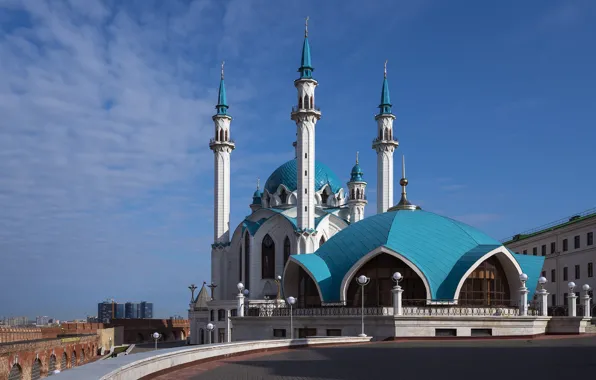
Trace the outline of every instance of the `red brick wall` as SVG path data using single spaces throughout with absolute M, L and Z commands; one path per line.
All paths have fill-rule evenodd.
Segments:
M 0 327 L 0 343 L 5 343 L 9 342 L 33 340 L 42 338 L 42 332 L 40 328 L 30 327 Z

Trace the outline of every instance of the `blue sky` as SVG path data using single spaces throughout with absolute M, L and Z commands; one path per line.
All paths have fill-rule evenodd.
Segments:
M 209 281 L 209 260 L 212 237 L 213 159 L 209 146 L 221 59 L 226 61 L 226 81 L 236 149 L 232 155 L 232 227 L 247 215 L 257 176 L 264 181 L 275 168 L 292 157 L 295 126 L 288 116 L 295 99 L 294 81 L 302 44 L 304 17 L 308 15 L 315 78 L 319 80 L 316 99 L 324 114 L 317 126 L 317 159 L 331 167 L 346 182 L 357 150 L 369 187 L 368 216 L 375 212 L 375 154 L 370 145 L 377 131 L 373 117 L 379 102 L 384 60 L 388 60 L 389 81 L 396 119 L 394 135 L 400 139 L 395 168 L 401 154 L 406 154 L 410 199 L 426 209 L 470 223 L 498 239 L 595 206 L 593 195 L 596 129 L 596 53 L 592 45 L 596 36 L 596 5 L 593 1 L 505 0 L 497 2 L 424 0 L 271 2 L 263 0 L 127 1 L 0 0 L 0 287 L 0 315 L 49 315 L 60 319 L 84 317 L 96 313 L 96 303 L 108 297 L 121 301 L 154 301 L 156 316 L 185 315 L 189 297 L 188 284 Z

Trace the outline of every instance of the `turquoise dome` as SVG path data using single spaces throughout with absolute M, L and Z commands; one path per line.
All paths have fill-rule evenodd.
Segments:
M 353 182 L 363 182 L 363 172 L 359 164 L 357 162 L 353 168 L 352 167 L 351 173 L 351 177 L 350 181 Z
M 417 267 L 427 279 L 432 299 L 453 299 L 458 283 L 465 273 L 477 260 L 490 251 L 501 246 L 500 242 L 470 226 L 446 217 L 422 210 L 400 210 L 371 216 L 349 226 L 333 236 L 313 254 L 303 255 L 292 255 L 292 259 L 298 262 L 312 274 L 322 292 L 323 302 L 336 302 L 340 300 L 341 283 L 347 272 L 363 257 L 377 248 L 383 246 L 396 252 L 403 256 Z M 529 298 L 531 298 L 542 268 L 544 257 L 512 254 L 528 278 Z
M 261 204 L 261 199 L 262 193 L 258 188 L 253 194 L 253 204 Z
M 270 175 L 265 184 L 265 189 L 270 193 L 276 192 L 279 186 L 283 184 L 290 191 L 295 191 L 297 188 L 297 165 L 296 158 L 285 163 L 279 167 Z M 342 188 L 341 183 L 337 176 L 325 165 L 315 160 L 315 191 L 317 191 L 327 184 L 329 184 L 334 194 Z

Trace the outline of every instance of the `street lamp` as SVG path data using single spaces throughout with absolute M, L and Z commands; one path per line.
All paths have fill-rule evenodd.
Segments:
M 568 283 L 569 292 L 570 294 L 574 294 L 574 289 L 576 285 L 573 281 L 572 281 Z
M 539 277 L 538 281 L 540 285 L 540 290 L 543 290 L 544 288 L 545 283 L 546 285 L 547 279 L 545 277 L 541 276 L 542 277 Z
M 206 327 L 207 331 L 208 329 L 209 340 L 209 344 L 212 344 L 212 331 L 213 331 L 215 327 L 212 323 L 208 323 Z
M 392 290 L 393 297 L 393 301 L 394 315 L 402 315 L 402 293 L 403 291 L 399 284 L 399 282 L 404 279 L 400 272 L 395 272 L 392 276 L 392 280 L 396 283 Z
M 293 341 L 293 306 L 296 302 L 297 298 L 291 296 L 287 298 L 287 301 L 290 306 L 290 337 Z
M 279 304 L 281 293 L 281 285 L 282 277 L 281 275 L 277 275 L 275 279 L 275 281 L 277 285 L 278 289 L 277 294 L 277 300 Z
M 157 343 L 161 336 L 161 334 L 157 332 L 154 332 L 152 335 L 152 336 L 155 341 L 155 350 L 157 350 Z
M 187 288 L 191 291 L 191 304 L 194 300 L 194 293 L 197 288 L 197 287 L 194 283 L 192 284 Z
M 361 297 L 362 301 L 361 306 L 361 328 L 362 332 L 357 336 L 362 337 L 366 337 L 366 335 L 364 332 L 364 287 L 370 283 L 370 278 L 369 278 L 364 275 L 362 275 L 358 277 L 357 276 L 356 281 L 361 288 Z

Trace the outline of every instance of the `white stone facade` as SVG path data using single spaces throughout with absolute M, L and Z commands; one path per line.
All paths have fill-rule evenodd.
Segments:
M 377 154 L 377 213 L 383 213 L 393 206 L 393 187 L 394 169 L 393 158 L 394 152 L 399 144 L 393 137 L 393 122 L 396 117 L 392 114 L 381 114 L 376 116 L 378 134 L 373 143 L 373 147 Z
M 542 274 L 548 281 L 545 285 L 548 294 L 548 306 L 554 306 L 567 304 L 566 297 L 569 292 L 568 283 L 572 281 L 576 284 L 575 292 L 582 296 L 582 286 L 587 283 L 593 290 L 596 285 L 596 277 L 594 277 L 594 264 L 596 264 L 596 247 L 594 239 L 596 232 L 596 213 L 593 217 L 581 217 L 581 220 L 575 221 L 559 227 L 555 226 L 548 228 L 542 232 L 538 232 L 526 238 L 521 235 L 518 241 L 513 240 L 506 243 L 506 247 L 521 254 L 545 256 L 545 261 Z

